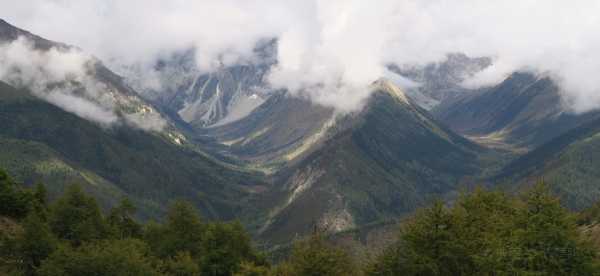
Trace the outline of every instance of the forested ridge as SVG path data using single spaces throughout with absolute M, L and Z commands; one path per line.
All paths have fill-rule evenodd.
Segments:
M 135 218 L 135 207 L 126 197 L 108 212 L 102 212 L 94 198 L 88 195 L 77 185 L 69 186 L 63 195 L 52 202 L 48 202 L 44 185 L 26 188 L 15 182 L 4 172 L 0 171 L 0 273 L 4 275 L 596 275 L 600 273 L 597 226 L 600 216 L 600 204 L 579 213 L 573 213 L 562 207 L 558 198 L 552 195 L 542 182 L 525 193 L 518 195 L 480 189 L 464 193 L 450 206 L 437 202 L 420 210 L 400 224 L 397 239 L 379 254 L 360 260 L 351 257 L 351 249 L 338 247 L 325 235 L 316 230 L 311 236 L 295 239 L 289 253 L 277 263 L 271 261 L 270 253 L 259 251 L 240 222 L 207 221 L 202 219 L 192 205 L 183 201 L 173 201 L 163 221 L 138 222 Z

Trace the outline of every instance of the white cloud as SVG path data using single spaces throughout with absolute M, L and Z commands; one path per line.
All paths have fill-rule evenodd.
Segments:
M 322 103 L 334 105 L 342 109 L 353 109 L 370 93 L 364 87 L 385 73 L 385 65 L 391 62 L 401 64 L 423 64 L 441 60 L 448 52 L 462 52 L 471 56 L 489 56 L 494 58 L 495 65 L 468 82 L 469 85 L 480 85 L 498 81 L 514 70 L 526 68 L 554 76 L 576 109 L 581 111 L 600 106 L 600 79 L 595 76 L 600 70 L 600 18 L 597 14 L 600 2 L 592 0 L 567 1 L 549 0 L 498 0 L 490 1 L 468 0 L 381 0 L 375 1 L 353 0 L 218 0 L 171 0 L 21 0 L 3 4 L 0 16 L 43 36 L 77 45 L 105 59 L 125 63 L 150 63 L 159 56 L 188 47 L 196 47 L 199 70 L 210 70 L 220 65 L 252 60 L 252 47 L 262 38 L 275 37 L 279 39 L 278 54 L 279 62 L 268 79 L 274 87 L 284 87 Z
M 34 49 L 32 42 L 21 36 L 16 40 L 9 43 L 0 44 L 0 80 L 20 88 L 28 88 L 34 95 L 81 117 L 107 126 L 112 124 L 122 122 L 116 112 L 117 108 L 124 105 L 137 106 L 139 110 L 134 110 L 125 114 L 124 119 L 133 126 L 148 130 L 160 130 L 166 123 L 159 114 L 152 109 L 136 102 L 136 98 L 131 99 L 127 96 L 116 92 L 114 87 L 96 79 L 93 65 L 96 61 L 90 56 L 76 49 L 52 48 L 46 51 Z
M 100 123 L 104 125 L 109 125 L 116 122 L 118 118 L 111 110 L 107 110 L 92 102 L 83 98 L 74 96 L 74 95 L 57 92 L 52 92 L 42 95 L 43 98 L 69 112 L 74 113 L 83 118 Z

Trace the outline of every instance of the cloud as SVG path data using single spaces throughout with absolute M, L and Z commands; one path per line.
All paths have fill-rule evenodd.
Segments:
M 358 0 L 245 0 L 196 1 L 128 0 L 19 0 L 3 5 L 0 15 L 20 26 L 49 38 L 77 45 L 112 63 L 148 64 L 172 52 L 192 47 L 197 51 L 196 60 L 199 71 L 210 71 L 222 65 L 251 61 L 256 58 L 252 50 L 257 41 L 266 38 L 278 38 L 277 63 L 268 78 L 272 86 L 289 89 L 294 93 L 345 110 L 356 108 L 369 93 L 367 87 L 371 82 L 384 75 L 386 64 L 420 65 L 443 60 L 448 52 L 461 52 L 471 56 L 490 56 L 495 64 L 465 83 L 472 86 L 490 84 L 501 80 L 512 71 L 524 69 L 551 75 L 563 89 L 564 94 L 579 112 L 600 106 L 600 78 L 595 77 L 600 68 L 600 32 L 599 1 L 506 0 L 502 1 L 449 0 L 381 0 L 373 2 Z
M 52 92 L 42 96 L 48 101 L 60 107 L 69 112 L 74 113 L 83 118 L 100 123 L 104 125 L 109 125 L 117 121 L 117 116 L 112 112 L 103 108 L 92 102 L 73 95 L 62 93 Z
M 20 88 L 28 88 L 32 94 L 82 118 L 99 123 L 106 126 L 124 122 L 139 128 L 150 130 L 160 130 L 166 124 L 160 115 L 150 108 L 125 95 L 121 95 L 108 83 L 98 81 L 95 76 L 94 66 L 97 61 L 90 56 L 76 49 L 57 48 L 53 47 L 46 51 L 35 49 L 32 42 L 23 37 L 11 42 L 0 44 L 0 80 Z M 124 112 L 123 120 L 116 114 L 119 107 L 129 105 L 129 112 Z

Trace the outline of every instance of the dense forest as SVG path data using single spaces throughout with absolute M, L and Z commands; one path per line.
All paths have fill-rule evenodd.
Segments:
M 600 274 L 596 224 L 600 216 L 600 204 L 579 213 L 573 213 L 562 207 L 558 198 L 551 194 L 542 182 L 523 194 L 511 195 L 502 192 L 479 189 L 463 194 L 449 206 L 439 202 L 420 210 L 399 225 L 397 240 L 379 254 L 363 260 L 354 259 L 349 252 L 334 245 L 326 235 L 315 231 L 312 236 L 296 239 L 286 256 L 276 262 L 268 254 L 257 249 L 250 236 L 239 222 L 216 222 L 203 220 L 191 204 L 181 201 L 172 202 L 163 221 L 141 223 L 134 218 L 135 206 L 125 198 L 109 211 L 103 213 L 94 198 L 88 195 L 77 185 L 69 186 L 61 197 L 49 203 L 43 184 L 28 189 L 15 182 L 4 172 L 0 170 L 0 274 L 5 275 L 595 275 Z

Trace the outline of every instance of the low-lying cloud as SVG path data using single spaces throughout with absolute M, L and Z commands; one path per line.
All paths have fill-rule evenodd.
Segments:
M 161 130 L 165 123 L 159 114 L 147 114 L 136 111 L 124 114 L 122 120 L 117 114 L 117 108 L 120 103 L 120 98 L 126 99 L 126 96 L 119 96 L 110 85 L 97 80 L 94 74 L 96 60 L 78 49 L 62 47 L 53 47 L 48 50 L 39 50 L 34 47 L 33 42 L 23 36 L 14 41 L 0 44 L 0 80 L 19 88 L 28 88 L 32 94 L 82 118 L 93 121 L 105 126 L 124 122 L 139 128 L 150 130 Z
M 527 70 L 552 76 L 562 88 L 566 97 L 578 112 L 600 107 L 600 79 L 595 76 L 600 70 L 600 16 L 600 1 L 506 0 L 502 1 L 448 0 L 381 0 L 377 1 L 349 0 L 247 0 L 193 1 L 131 0 L 127 1 L 105 0 L 22 0 L 3 5 L 0 16 L 43 36 L 77 45 L 113 64 L 152 64 L 156 59 L 175 51 L 192 47 L 197 51 L 196 59 L 200 71 L 209 71 L 224 65 L 252 61 L 256 58 L 252 50 L 257 42 L 266 38 L 278 38 L 277 62 L 268 78 L 271 85 L 346 110 L 354 108 L 369 94 L 367 87 L 371 82 L 386 74 L 386 65 L 393 63 L 401 65 L 419 65 L 444 60 L 446 53 L 461 52 L 471 56 L 487 56 L 493 58 L 494 64 L 465 83 L 471 86 L 489 85 L 500 81 L 515 70 Z

